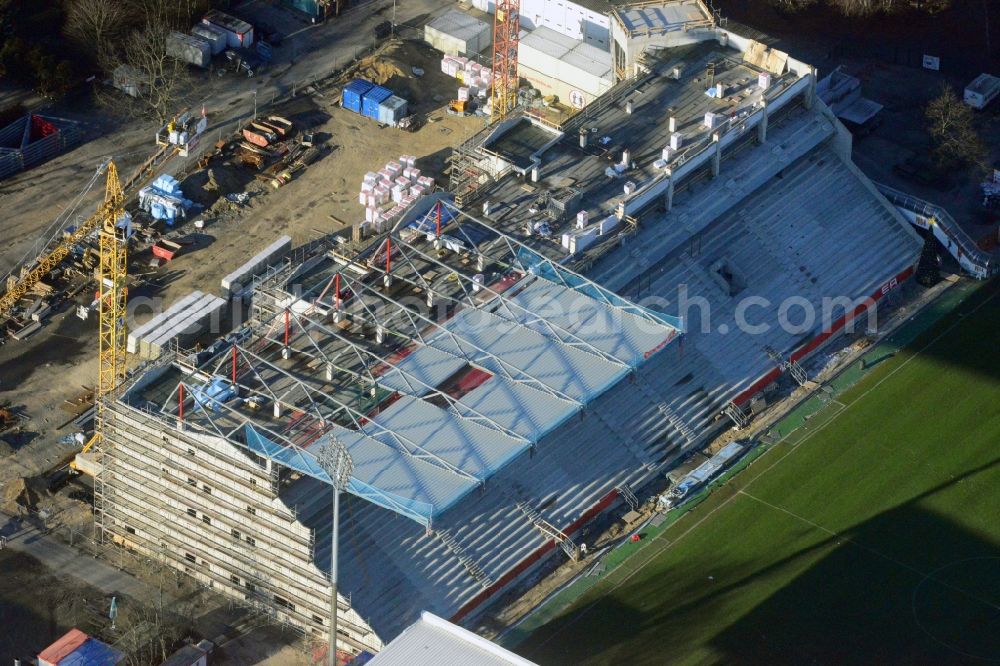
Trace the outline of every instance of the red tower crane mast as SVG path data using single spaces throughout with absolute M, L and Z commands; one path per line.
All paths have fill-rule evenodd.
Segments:
M 493 83 L 491 101 L 491 124 L 499 121 L 516 107 L 518 87 L 518 61 L 519 21 L 519 0 L 496 0 L 496 7 L 494 21 L 493 50 Z

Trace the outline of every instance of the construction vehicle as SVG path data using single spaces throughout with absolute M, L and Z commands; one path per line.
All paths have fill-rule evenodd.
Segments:
M 447 112 L 450 115 L 466 116 L 471 113 L 470 108 L 471 106 L 468 100 L 453 100 L 448 103 Z
M 127 336 L 126 314 L 127 245 L 131 230 L 131 219 L 124 210 L 125 194 L 114 161 L 108 161 L 105 199 L 98 211 L 102 225 L 99 235 L 100 256 L 98 301 L 99 305 L 99 372 L 95 400 L 95 427 L 93 435 L 70 464 L 70 470 L 78 473 L 83 470 L 93 473 L 96 466 L 87 456 L 101 438 L 104 420 L 104 400 L 124 380 Z

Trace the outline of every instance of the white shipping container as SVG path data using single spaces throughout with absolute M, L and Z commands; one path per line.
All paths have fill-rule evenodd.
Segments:
M 588 224 L 589 216 L 588 212 L 586 210 L 582 210 L 577 213 L 576 220 L 576 229 L 583 229 Z

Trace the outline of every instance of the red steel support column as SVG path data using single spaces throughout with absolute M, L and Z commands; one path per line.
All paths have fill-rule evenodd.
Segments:
M 184 413 L 184 405 L 185 397 L 184 384 L 180 383 L 178 391 L 178 412 L 179 420 L 183 421 Z
M 237 349 L 235 344 L 232 348 L 232 381 L 234 385 L 237 383 Z
M 285 324 L 284 339 L 284 346 L 288 347 L 289 343 L 290 331 L 290 313 L 288 309 L 286 309 L 284 315 Z

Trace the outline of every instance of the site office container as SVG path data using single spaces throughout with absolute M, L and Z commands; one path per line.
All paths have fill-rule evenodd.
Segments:
M 227 35 L 227 45 L 232 48 L 249 47 L 254 43 L 254 34 L 253 27 L 248 23 L 217 10 L 211 10 L 202 18 L 202 23 L 217 28 Z
M 226 49 L 228 44 L 228 39 L 226 33 L 214 26 L 202 23 L 192 27 L 191 34 L 206 40 L 210 44 L 213 55 L 217 55 Z
M 392 96 L 392 92 L 389 90 L 380 86 L 375 86 L 364 94 L 362 102 L 362 114 L 367 117 L 378 120 L 379 112 L 379 105 Z
M 355 79 L 346 85 L 342 93 L 342 106 L 347 109 L 360 114 L 362 111 L 362 100 L 365 94 L 373 88 L 375 84 L 363 79 Z
M 408 104 L 406 100 L 394 95 L 393 94 L 379 105 L 378 114 L 378 121 L 383 124 L 390 125 L 397 125 L 401 119 L 407 115 L 408 108 Z
M 169 56 L 198 67 L 207 67 L 211 60 L 212 54 L 212 48 L 209 41 L 196 35 L 190 35 L 175 31 L 168 34 L 166 41 L 166 52 Z

